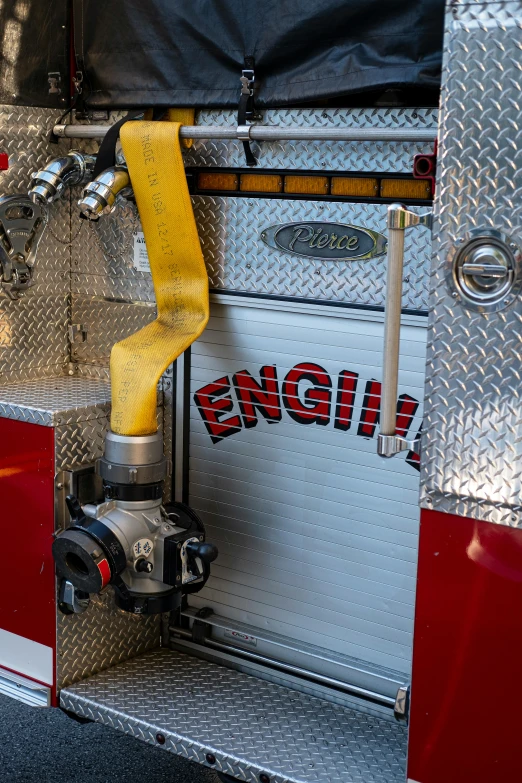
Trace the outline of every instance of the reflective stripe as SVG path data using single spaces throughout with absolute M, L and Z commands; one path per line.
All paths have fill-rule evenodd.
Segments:
M 98 562 L 97 565 L 99 571 L 102 579 L 102 589 L 109 584 L 111 577 L 111 573 L 109 564 L 107 559 L 104 559 Z

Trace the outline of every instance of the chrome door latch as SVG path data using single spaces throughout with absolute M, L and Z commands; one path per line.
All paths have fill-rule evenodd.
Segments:
M 481 312 L 496 312 L 514 303 L 521 289 L 522 283 L 522 251 L 518 244 L 510 237 L 495 229 L 480 227 L 471 230 L 457 241 L 449 253 L 446 269 L 446 278 L 454 299 L 469 310 Z
M 37 248 L 44 231 L 48 216 L 41 206 L 32 203 L 28 196 L 24 194 L 8 196 L 0 198 L 0 249 L 1 285 L 11 299 L 16 300 L 33 285 L 33 273 Z

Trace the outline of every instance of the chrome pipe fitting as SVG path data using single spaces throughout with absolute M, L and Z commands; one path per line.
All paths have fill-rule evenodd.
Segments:
M 119 435 L 110 431 L 106 435 L 104 456 L 97 463 L 97 472 L 107 484 L 128 485 L 138 485 L 158 483 L 163 481 L 169 473 L 169 463 L 163 452 L 163 441 L 161 433 L 143 436 L 133 436 Z
M 60 198 L 66 187 L 86 183 L 93 175 L 96 157 L 76 151 L 71 151 L 67 155 L 52 159 L 43 169 L 32 174 L 33 184 L 28 194 L 32 202 L 39 205 L 48 205 Z
M 128 170 L 124 165 L 117 165 L 106 170 L 84 188 L 82 197 L 78 203 L 81 213 L 90 220 L 97 220 L 101 215 L 111 213 L 120 201 L 132 196 L 132 188 Z

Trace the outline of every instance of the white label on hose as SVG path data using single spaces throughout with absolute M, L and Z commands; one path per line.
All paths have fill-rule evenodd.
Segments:
M 133 265 L 136 270 L 142 272 L 150 273 L 150 265 L 146 247 L 144 233 L 140 231 L 133 233 L 133 246 L 134 250 L 133 261 Z

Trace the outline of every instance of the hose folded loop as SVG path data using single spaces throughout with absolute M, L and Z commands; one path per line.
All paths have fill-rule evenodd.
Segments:
M 147 435 L 157 431 L 156 398 L 157 383 L 168 366 L 201 335 L 209 319 L 208 280 L 187 185 L 179 138 L 180 121 L 132 121 L 124 124 L 120 131 L 120 137 L 132 184 L 144 233 L 158 309 L 157 320 L 113 346 L 110 363 L 112 392 L 111 430 L 116 433 L 126 435 Z M 176 119 L 177 110 L 170 110 L 169 120 Z

